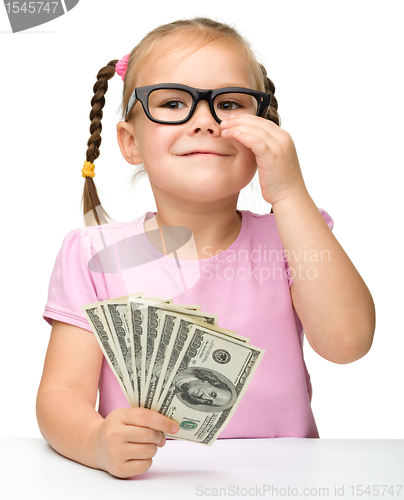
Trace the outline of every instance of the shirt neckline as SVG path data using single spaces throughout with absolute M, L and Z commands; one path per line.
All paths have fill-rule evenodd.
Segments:
M 146 252 L 152 256 L 154 260 L 158 260 L 165 265 L 172 267 L 177 267 L 180 262 L 182 267 L 193 268 L 207 267 L 216 265 L 219 263 L 227 260 L 235 254 L 243 244 L 248 228 L 249 218 L 246 210 L 236 210 L 242 214 L 241 226 L 240 231 L 236 239 L 227 249 L 216 256 L 209 257 L 204 259 L 188 260 L 179 260 L 177 261 L 173 258 L 167 256 L 157 250 L 147 237 L 144 230 L 144 223 L 149 219 L 155 216 L 157 212 L 147 212 L 142 216 L 138 218 L 135 227 L 137 234 L 143 234 L 144 238 L 140 238 L 140 243 Z

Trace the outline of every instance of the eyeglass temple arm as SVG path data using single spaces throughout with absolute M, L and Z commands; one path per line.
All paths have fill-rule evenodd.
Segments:
M 128 102 L 125 113 L 125 122 L 131 110 L 137 101 L 138 100 L 136 94 L 136 90 L 135 88 Z

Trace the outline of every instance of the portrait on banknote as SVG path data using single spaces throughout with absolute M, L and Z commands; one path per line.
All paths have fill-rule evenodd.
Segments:
M 211 369 L 199 368 L 188 368 L 178 372 L 173 381 L 176 387 L 175 396 L 179 398 L 182 403 L 191 408 L 206 412 L 213 412 L 226 409 L 234 405 L 237 399 L 237 394 L 233 383 L 223 375 Z

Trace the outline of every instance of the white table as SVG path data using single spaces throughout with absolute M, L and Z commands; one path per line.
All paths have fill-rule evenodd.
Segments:
M 41 438 L 0 438 L 0 500 L 87 500 L 166 499 L 187 500 L 201 498 L 348 498 L 352 500 L 358 497 L 383 499 L 404 498 L 404 440 L 337 440 L 289 438 L 261 439 L 218 440 L 210 447 L 171 439 L 154 457 L 152 467 L 144 474 L 129 480 L 118 479 L 105 472 L 85 467 L 58 454 Z

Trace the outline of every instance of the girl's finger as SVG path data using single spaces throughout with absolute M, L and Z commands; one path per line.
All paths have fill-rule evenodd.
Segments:
M 251 137 L 249 143 L 258 145 L 260 141 L 267 146 L 267 154 L 270 150 L 271 146 L 274 148 L 276 145 L 276 139 L 264 130 L 257 127 L 245 126 L 246 125 L 237 126 L 222 132 L 222 137 L 230 139 L 233 138 L 239 141 L 244 145 L 248 147 L 243 141 L 243 133 Z M 257 151 L 253 150 L 254 154 L 257 154 Z M 254 141 L 254 136 L 258 140 Z
M 234 131 L 234 138 L 242 144 L 251 150 L 257 158 L 263 158 L 269 154 L 271 154 L 271 151 L 266 141 L 260 138 L 258 135 L 245 132 L 238 130 Z
M 138 459 L 143 460 L 152 458 L 156 455 L 158 451 L 158 447 L 154 444 L 146 443 L 127 443 L 121 456 L 122 460 L 129 460 Z
M 171 419 L 155 411 L 144 408 L 128 408 L 127 411 L 123 412 L 124 423 L 128 425 L 151 428 L 168 434 L 175 434 L 179 429 L 179 425 Z
M 128 478 L 142 474 L 146 472 L 151 466 L 153 461 L 151 457 L 148 459 L 130 459 L 126 461 L 118 467 L 112 467 L 108 468 L 108 472 L 112 475 L 119 478 Z
M 143 427 L 128 425 L 127 424 L 122 432 L 122 436 L 125 441 L 132 443 L 152 443 L 158 446 L 162 441 L 164 433 L 160 431 L 146 427 Z
M 234 136 L 236 131 L 243 132 L 250 134 L 255 135 L 261 139 L 269 145 L 272 142 L 276 140 L 274 136 L 270 134 L 267 130 L 263 129 L 263 128 L 252 125 L 241 123 L 242 124 L 235 125 L 230 128 L 227 128 L 222 131 L 222 137 L 229 138 Z
M 275 137 L 281 137 L 284 132 L 280 127 L 273 122 L 264 118 L 251 115 L 238 115 L 221 122 L 220 126 L 224 129 L 227 129 L 235 126 L 244 125 L 250 125 L 268 131 L 266 132 Z

